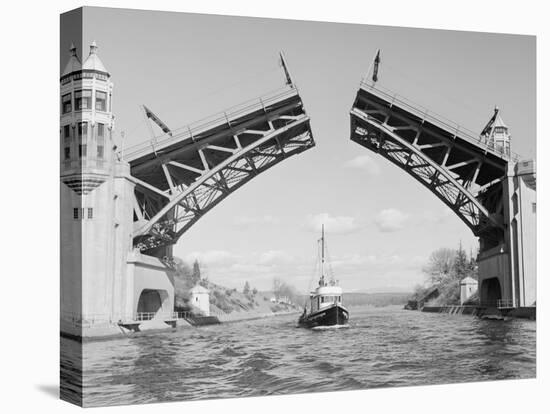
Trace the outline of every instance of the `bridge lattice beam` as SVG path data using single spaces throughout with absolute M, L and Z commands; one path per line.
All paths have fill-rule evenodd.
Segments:
M 486 148 L 461 135 L 459 128 L 450 128 L 444 124 L 422 116 L 422 112 L 415 109 L 408 104 L 387 95 L 372 86 L 362 84 L 350 113 L 351 119 L 351 140 L 379 154 L 408 173 L 427 188 L 443 202 L 478 236 L 500 230 L 503 226 L 500 212 L 489 208 L 478 198 L 478 192 L 491 183 L 497 181 L 506 175 L 507 159 L 499 154 L 492 153 Z
M 148 151 L 137 149 L 130 161 L 132 175 L 136 181 L 135 198 L 134 245 L 143 251 L 173 244 L 195 223 L 205 214 L 229 195 L 256 176 L 289 157 L 315 146 L 310 127 L 310 120 L 305 111 L 301 100 L 295 88 L 291 85 L 285 93 L 263 98 L 256 103 L 235 111 L 226 113 L 212 122 L 187 130 L 180 136 L 175 134 L 164 140 L 156 140 Z

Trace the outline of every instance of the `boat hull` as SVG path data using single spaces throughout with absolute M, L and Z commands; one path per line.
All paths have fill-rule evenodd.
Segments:
M 319 326 L 323 326 L 344 325 L 348 323 L 349 319 L 349 312 L 343 307 L 335 304 L 328 307 L 303 315 L 299 319 L 298 324 L 303 327 L 312 328 Z

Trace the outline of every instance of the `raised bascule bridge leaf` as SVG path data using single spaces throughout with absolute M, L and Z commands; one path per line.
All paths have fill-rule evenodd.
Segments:
M 295 86 L 290 82 L 284 88 L 227 110 L 222 113 L 171 132 L 147 107 L 146 116 L 154 121 L 164 131 L 164 135 L 124 151 L 124 159 L 129 162 L 132 176 L 136 180 L 134 211 L 134 244 L 140 251 L 155 255 L 165 246 L 173 245 L 185 232 L 205 214 L 229 195 L 253 178 L 289 157 L 300 153 L 314 146 L 309 117 L 305 111 L 302 100 Z
M 497 187 L 492 185 L 506 177 L 509 161 L 517 161 L 517 156 L 510 152 L 510 147 L 468 130 L 461 126 L 421 107 L 371 81 L 362 81 L 350 113 L 351 129 L 351 140 L 382 156 L 409 174 L 426 187 L 452 210 L 472 231 L 477 236 L 499 240 L 503 229 L 503 208 L 501 195 L 487 194 Z

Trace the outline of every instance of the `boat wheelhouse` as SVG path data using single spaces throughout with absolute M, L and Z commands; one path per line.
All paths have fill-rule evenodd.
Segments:
M 320 278 L 316 290 L 310 293 L 310 304 L 309 313 L 305 305 L 304 310 L 298 322 L 300 326 L 309 327 L 339 325 L 347 324 L 349 317 L 349 313 L 343 305 L 343 291 L 339 284 L 331 274 L 327 282 L 325 264 L 325 247 L 324 226 L 322 226 L 321 249 Z

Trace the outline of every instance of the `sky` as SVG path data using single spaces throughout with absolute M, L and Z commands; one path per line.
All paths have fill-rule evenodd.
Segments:
M 316 147 L 281 163 L 250 181 L 201 218 L 180 240 L 174 249 L 174 255 L 190 261 L 198 257 L 210 281 L 241 289 L 246 281 L 261 290 L 269 289 L 275 276 L 305 292 L 313 286 L 319 227 L 324 222 L 333 272 L 345 291 L 373 291 L 410 290 L 425 279 L 421 269 L 431 252 L 441 247 L 455 248 L 461 243 L 468 252 L 477 248 L 477 241 L 462 221 L 431 193 L 402 170 L 350 140 L 349 112 L 362 77 L 367 71 L 377 48 L 382 49 L 378 83 L 472 130 L 480 132 L 498 105 L 512 135 L 512 150 L 525 158 L 535 158 L 535 37 L 333 23 L 96 8 L 84 8 L 82 43 L 86 50 L 78 50 L 79 56 L 88 55 L 88 46 L 94 39 L 99 47 L 98 54 L 112 76 L 114 88 L 115 139 L 125 147 L 148 140 L 150 135 L 138 105 L 145 104 L 174 129 L 283 86 L 284 76 L 277 59 L 282 49 L 311 121 Z M 71 34 L 61 37 L 61 68 L 66 64 Z

